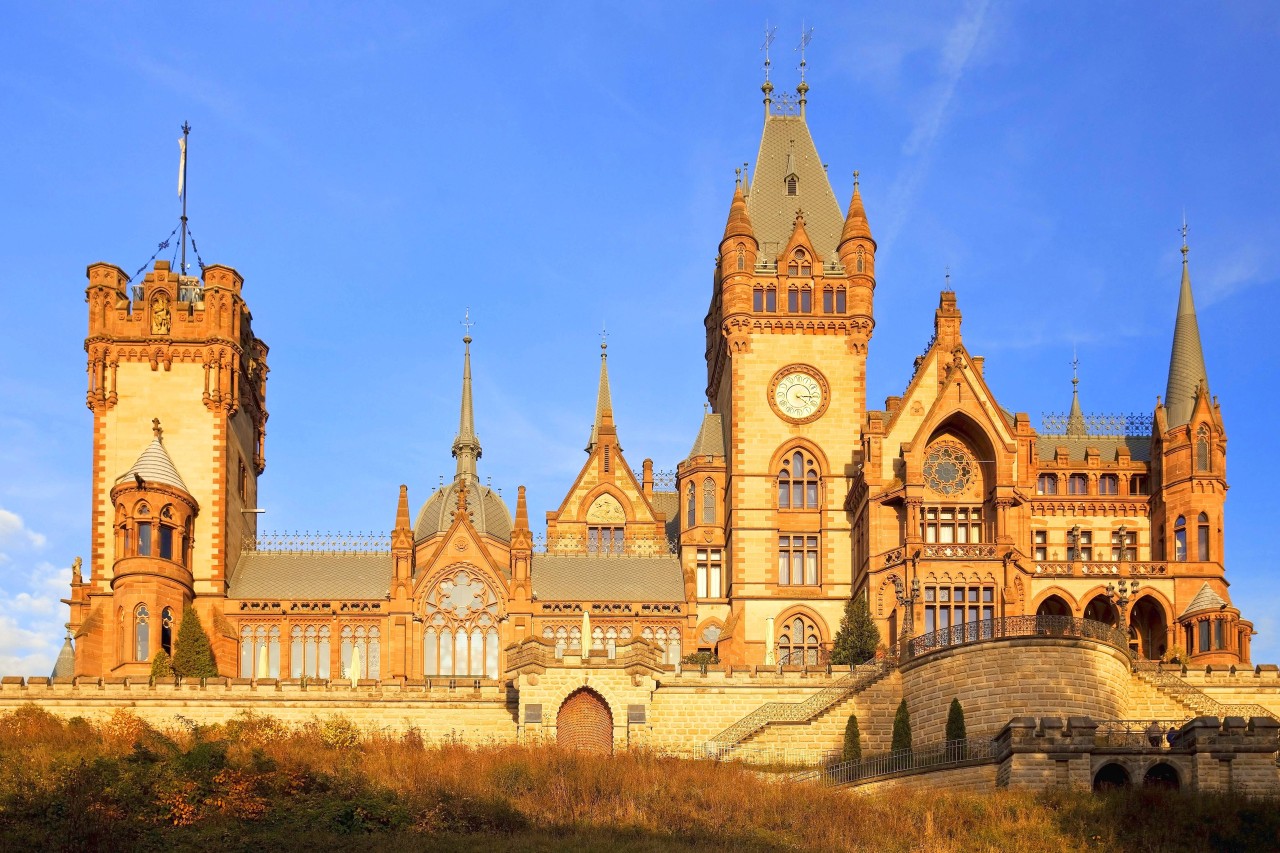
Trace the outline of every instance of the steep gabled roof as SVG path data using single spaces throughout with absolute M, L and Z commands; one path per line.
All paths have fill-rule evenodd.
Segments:
M 769 258 L 778 255 L 791 237 L 797 211 L 802 209 L 813 248 L 823 261 L 834 260 L 844 224 L 844 217 L 804 118 L 800 116 L 769 115 L 766 119 L 747 202 L 747 211 L 763 256 Z M 790 173 L 797 177 L 797 195 L 789 196 L 786 179 Z

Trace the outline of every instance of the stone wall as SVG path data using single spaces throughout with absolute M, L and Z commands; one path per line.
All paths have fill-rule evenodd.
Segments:
M 913 737 L 917 743 L 939 742 L 945 738 L 945 723 L 952 698 L 960 699 L 970 735 L 997 730 L 1013 718 L 1051 711 L 1062 716 L 1087 716 L 1097 719 L 1125 718 L 1128 690 L 1132 678 L 1127 656 L 1109 645 L 1086 638 L 1050 637 L 1018 637 L 997 639 L 933 652 L 901 665 L 902 687 L 911 717 Z
M 990 790 L 996 788 L 998 767 L 993 762 L 978 765 L 952 768 L 874 780 L 854 786 L 853 790 L 859 793 L 878 793 L 890 790 L 914 790 L 925 789 L 935 791 L 957 791 Z

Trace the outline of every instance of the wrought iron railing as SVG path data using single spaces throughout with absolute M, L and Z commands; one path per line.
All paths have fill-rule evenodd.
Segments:
M 631 557 L 640 556 L 668 557 L 679 552 L 678 542 L 675 538 L 659 537 L 629 537 L 620 542 L 600 543 L 583 536 L 559 535 L 549 538 L 543 534 L 536 534 L 533 539 L 533 553 L 558 556 L 581 556 L 602 557 L 625 556 Z
M 893 669 L 893 664 L 886 658 L 856 668 L 829 687 L 798 703 L 769 702 L 761 706 L 733 725 L 713 737 L 706 745 L 707 754 L 717 754 L 727 748 L 732 748 L 746 738 L 773 722 L 807 722 L 853 693 L 861 691 L 877 681 Z
M 386 533 L 371 532 L 365 533 L 333 533 L 304 531 L 306 532 L 266 532 L 242 537 L 242 547 L 243 551 L 258 552 L 289 553 L 304 555 L 334 555 L 390 553 L 390 535 Z
M 846 785 L 898 774 L 928 769 L 933 770 L 964 764 L 994 762 L 997 756 L 996 743 L 992 738 L 984 736 L 958 740 L 951 740 L 925 745 L 919 748 L 899 750 L 865 757 L 857 761 L 845 762 L 793 777 L 797 781 L 818 781 L 830 785 Z
M 778 666 L 827 666 L 831 661 L 831 653 L 829 649 L 823 648 L 809 648 L 777 653 L 776 660 Z
M 1101 414 L 1092 413 L 1083 415 L 1086 436 L 1123 436 L 1146 437 L 1151 435 L 1152 427 L 1152 414 L 1143 413 Z M 1061 436 L 1067 434 L 1070 418 L 1069 413 L 1042 413 L 1040 434 L 1047 436 Z
M 1170 744 L 1168 735 L 1171 729 L 1175 730 L 1181 727 L 1187 720 L 1179 719 L 1134 720 L 1098 720 L 1095 735 L 1095 745 L 1099 747 L 1151 749 L 1168 749 Z
M 1219 702 L 1186 681 L 1160 663 L 1161 662 L 1136 662 L 1133 669 L 1138 676 L 1185 706 L 1204 716 L 1223 718 L 1230 716 L 1247 717 L 1261 716 L 1280 721 L 1280 716 L 1258 704 L 1228 704 Z
M 1007 638 L 1022 637 L 1084 638 L 1102 641 L 1129 654 L 1128 636 L 1123 631 L 1101 622 L 1073 617 L 1040 615 L 1036 616 L 1014 616 L 963 623 L 910 639 L 905 646 L 905 657 L 912 658 L 947 648 Z

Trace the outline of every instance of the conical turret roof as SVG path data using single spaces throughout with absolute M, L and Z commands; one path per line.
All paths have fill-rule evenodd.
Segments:
M 850 240 L 856 238 L 873 239 L 866 215 L 859 187 L 858 174 L 856 171 L 852 196 L 840 240 L 841 245 Z
M 734 193 L 723 239 L 727 240 L 734 237 L 746 237 L 755 239 L 741 180 L 736 182 Z
M 60 651 L 51 674 L 51 678 L 72 678 L 75 674 L 75 657 L 71 638 L 68 634 Z
M 1189 273 L 1186 245 L 1184 243 L 1182 275 L 1171 354 L 1165 403 L 1169 428 L 1185 425 L 1190 421 L 1195 405 L 1198 386 L 1203 383 L 1208 394 L 1208 381 Z
M 590 454 L 595 448 L 602 432 L 606 429 L 612 432 L 614 428 L 610 389 L 607 368 L 607 344 L 601 343 L 601 361 L 597 402 L 595 417 L 591 430 L 586 451 Z
M 1195 596 L 1181 614 L 1182 617 L 1195 613 L 1208 610 L 1218 610 L 1230 605 L 1205 582 Z
M 144 450 L 132 467 L 116 479 L 117 483 L 139 476 L 145 482 L 161 483 L 189 492 L 164 446 L 158 420 L 154 421 L 155 438 Z

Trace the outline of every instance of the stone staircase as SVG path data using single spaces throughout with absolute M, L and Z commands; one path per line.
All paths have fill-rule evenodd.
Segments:
M 719 757 L 731 752 L 746 739 L 773 723 L 802 723 L 810 721 L 851 696 L 868 688 L 893 671 L 894 663 L 887 658 L 857 667 L 830 686 L 799 703 L 770 702 L 761 706 L 708 741 L 705 748 L 709 754 Z
M 1248 718 L 1260 716 L 1280 721 L 1280 717 L 1263 706 L 1255 704 L 1228 704 L 1220 703 L 1173 672 L 1156 664 L 1139 663 L 1134 668 L 1135 675 L 1173 700 L 1190 709 L 1197 715 L 1222 718 L 1233 716 Z

